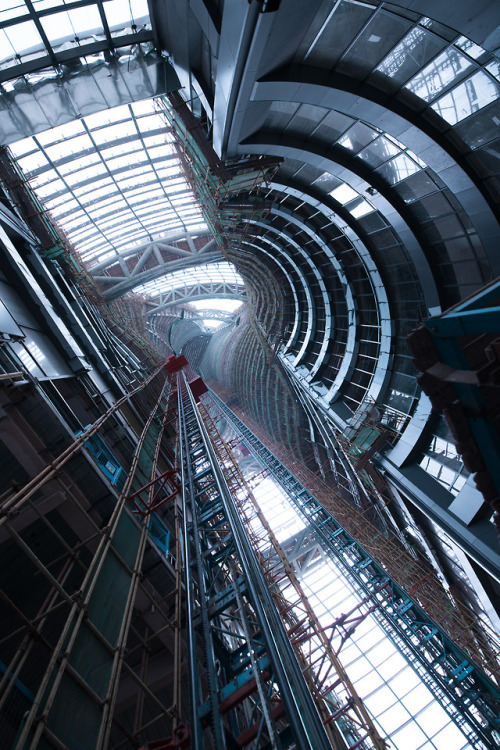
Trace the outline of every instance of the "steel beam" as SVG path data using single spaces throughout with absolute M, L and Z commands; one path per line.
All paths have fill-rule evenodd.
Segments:
M 212 394 L 222 412 L 250 449 L 282 486 L 294 507 L 314 532 L 324 551 L 339 567 L 358 593 L 376 606 L 374 615 L 398 649 L 441 703 L 473 748 L 495 747 L 500 729 L 500 690 L 490 677 L 432 620 L 420 606 L 388 573 L 314 497 L 237 417 L 222 401 Z
M 291 731 L 300 750 L 328 750 L 331 745 L 288 638 L 240 517 L 235 501 L 184 376 L 180 372 L 178 385 L 179 401 L 179 431 L 182 447 L 184 500 L 183 505 L 186 566 L 194 565 L 196 582 L 190 581 L 192 604 L 188 617 L 188 629 L 191 639 L 191 699 L 196 710 L 192 712 L 193 728 L 197 735 L 193 747 L 202 749 L 204 745 L 201 717 L 206 717 L 217 747 L 223 748 L 250 731 L 253 737 L 254 711 L 247 712 L 247 727 L 241 724 L 245 711 L 222 718 L 228 704 L 236 704 L 235 692 L 244 701 L 252 677 L 256 679 L 254 706 L 265 730 L 257 728 L 256 736 L 261 743 L 267 737 L 271 748 L 279 748 L 281 732 Z M 274 717 L 263 688 L 276 692 L 284 706 L 286 716 Z M 203 638 L 205 684 L 199 682 L 196 649 L 202 647 L 197 635 L 198 629 Z M 234 629 L 235 637 L 221 640 L 219 633 L 229 626 Z M 271 662 L 264 669 L 273 676 L 268 684 L 261 660 L 265 653 Z

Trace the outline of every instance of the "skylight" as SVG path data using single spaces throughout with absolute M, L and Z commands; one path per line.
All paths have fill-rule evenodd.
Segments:
M 348 185 L 344 183 L 333 190 L 328 194 L 332 197 L 337 201 L 343 205 L 345 205 L 351 201 L 358 197 L 358 193 L 352 188 Z
M 155 240 L 172 231 L 207 231 L 200 209 L 184 179 L 171 132 L 154 100 L 150 99 L 91 115 L 12 144 L 10 148 L 38 196 L 86 263 L 91 265 L 110 255 L 110 250 L 117 253 L 133 244 Z
M 331 196 L 337 201 L 343 205 L 351 203 L 356 199 L 358 199 L 355 204 L 348 208 L 349 211 L 354 218 L 360 218 L 375 210 L 373 206 L 368 201 L 361 199 L 359 193 L 345 183 L 332 190 L 329 194 Z
M 500 97 L 500 86 L 483 71 L 479 71 L 432 104 L 432 108 L 444 119 L 449 123 L 453 125 Z
M 241 300 L 222 298 L 213 298 L 211 299 L 203 299 L 190 302 L 190 308 L 193 308 L 199 316 L 206 328 L 215 329 L 230 322 L 229 318 L 242 304 Z M 224 319 L 218 319 L 210 317 L 212 312 L 224 314 Z
M 0 22 L 6 24 L 0 31 L 0 70 L 4 68 L 13 68 L 21 63 L 30 62 L 36 70 L 36 61 L 48 54 L 53 60 L 55 52 L 81 48 L 99 39 L 123 36 L 151 29 L 147 0 L 108 0 L 104 3 L 93 0 L 81 0 L 71 6 L 58 0 L 47 0 L 43 2 L 30 2 L 22 0 L 12 0 L 1 3 Z
M 235 312 L 241 305 L 241 301 L 221 298 L 214 298 L 216 299 L 202 300 L 195 301 L 190 305 L 197 310 L 208 310 L 223 311 L 229 313 Z
M 367 200 L 363 200 L 351 209 L 350 210 L 351 215 L 355 218 L 360 218 L 374 211 L 373 207 Z
M 143 295 L 156 296 L 167 293 L 173 289 L 181 289 L 196 285 L 202 285 L 206 298 L 202 303 L 204 308 L 210 307 L 210 301 L 224 293 L 223 288 L 218 285 L 231 285 L 232 291 L 237 288 L 244 294 L 244 281 L 232 264 L 224 261 L 217 263 L 195 266 L 176 271 L 142 285 L 135 287 L 134 292 Z

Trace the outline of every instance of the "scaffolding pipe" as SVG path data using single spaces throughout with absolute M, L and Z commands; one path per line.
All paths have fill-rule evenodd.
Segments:
M 23 750 L 31 732 L 33 724 L 37 724 L 28 749 L 35 750 L 43 730 L 45 720 L 52 706 L 81 624 L 82 624 L 89 601 L 104 563 L 105 557 L 112 543 L 139 461 L 139 456 L 167 384 L 166 381 L 155 406 L 150 413 L 138 442 L 129 474 L 107 525 L 103 531 L 99 543 L 80 588 L 79 596 L 74 599 L 68 616 L 50 660 L 20 735 L 15 746 L 16 750 Z M 18 535 L 16 534 L 20 543 L 30 557 L 35 558 L 38 564 L 43 567 L 41 563 Z M 43 702 L 43 714 L 38 714 Z M 62 455 L 67 459 L 68 448 Z M 142 384 L 138 390 L 142 390 L 145 384 Z M 130 394 L 120 401 L 126 401 Z M 147 382 L 153 379 L 155 373 Z M 51 678 L 55 671 L 52 683 Z
M 295 734 L 298 747 L 302 750 L 331 750 L 331 745 L 314 702 L 304 680 L 303 676 L 292 649 L 257 561 L 223 473 L 193 398 L 183 374 L 183 376 L 200 435 L 217 483 L 225 513 L 230 525 L 235 545 L 247 577 L 248 587 L 261 629 L 264 635 L 280 688 L 280 692 L 285 705 L 288 718 Z
M 355 710 L 357 719 L 364 728 L 377 750 L 385 750 L 386 744 L 379 734 L 369 714 L 354 687 L 332 646 L 331 639 L 326 636 L 325 629 L 321 626 L 313 609 L 285 553 L 264 514 L 256 498 L 242 474 L 232 455 L 204 406 L 201 406 L 202 412 L 215 449 L 219 451 L 219 457 L 227 475 L 231 466 L 235 475 L 235 480 L 241 489 L 245 489 L 245 500 L 252 505 L 256 516 L 266 532 L 265 543 L 271 545 L 280 561 L 276 565 L 281 566 L 284 573 L 283 579 L 288 581 L 298 597 L 303 611 L 307 614 L 308 625 L 320 641 L 324 650 L 323 659 L 328 658 L 334 668 L 348 695 L 352 706 Z M 255 531 L 247 521 L 247 527 L 250 533 L 250 537 L 254 536 L 258 545 Z M 266 578 L 275 565 L 271 568 L 267 565 L 265 569 Z M 239 504 L 243 512 L 243 499 Z M 256 552 L 262 557 L 257 548 Z M 244 511 L 241 516 L 245 518 Z
M 114 413 L 135 394 L 141 391 L 162 371 L 161 366 L 148 378 L 136 388 L 118 400 L 99 418 L 93 424 L 87 428 L 55 459 L 33 478 L 20 490 L 5 502 L 0 509 L 0 526 L 5 523 L 7 519 L 17 514 L 25 502 L 48 481 L 84 446 L 85 442 L 97 432 L 107 420 Z
M 186 450 L 184 454 L 190 508 L 191 512 L 192 538 L 194 542 L 195 558 L 193 562 L 196 566 L 198 594 L 201 602 L 201 611 L 203 631 L 203 642 L 208 658 L 208 680 L 210 688 L 209 699 L 211 705 L 212 727 L 214 731 L 216 748 L 222 750 L 226 747 L 226 738 L 218 701 L 214 700 L 218 690 L 217 677 L 212 666 L 215 662 L 215 654 L 212 631 L 209 623 L 205 604 L 208 598 L 208 594 L 206 590 L 202 556 L 199 543 L 200 535 L 193 480 L 193 468 L 190 459 L 186 420 L 184 411 L 185 403 L 182 399 L 180 414 L 184 431 Z M 179 372 L 178 387 L 179 393 L 186 392 L 190 396 L 190 391 L 185 379 Z
M 139 582 L 142 568 L 142 563 L 152 517 L 148 517 L 141 527 L 141 534 L 131 578 L 130 584 L 117 643 L 115 647 L 113 663 L 108 688 L 104 702 L 104 708 L 98 738 L 96 744 L 96 750 L 104 750 L 108 745 L 111 726 L 111 719 L 117 693 L 122 662 Z M 148 505 L 151 503 L 155 489 L 153 481 L 156 474 L 160 450 L 164 429 L 165 418 L 163 418 L 162 423 L 157 439 L 151 469 L 151 480 L 148 492 Z M 156 406 L 151 414 L 155 415 L 170 383 L 166 380 Z M 152 421 L 152 418 L 148 426 L 148 431 Z

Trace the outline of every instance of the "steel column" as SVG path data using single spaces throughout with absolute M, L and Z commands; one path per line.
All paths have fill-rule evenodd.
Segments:
M 188 632 L 193 640 L 191 659 L 196 665 L 196 630 L 201 630 L 205 643 L 206 681 L 191 686 L 191 698 L 197 709 L 194 725 L 210 718 L 213 732 L 219 734 L 218 747 L 229 745 L 230 737 L 244 744 L 257 737 L 257 747 L 269 746 L 277 748 L 293 739 L 300 750 L 331 750 L 331 744 L 292 648 L 238 512 L 236 504 L 184 376 L 181 372 L 178 380 L 180 432 L 185 473 L 183 477 L 185 546 L 187 567 L 190 561 L 196 563 L 197 611 L 193 603 L 188 619 Z M 250 727 L 242 726 L 242 713 L 231 712 L 235 704 L 245 700 L 250 712 Z M 259 707 L 265 682 L 273 695 L 272 705 Z M 256 709 L 261 716 L 265 731 L 253 730 Z M 201 728 L 192 746 L 198 750 L 204 747 Z M 220 633 L 228 627 L 234 638 L 221 638 Z M 191 670 L 191 681 L 197 680 L 197 667 Z M 206 698 L 200 706 L 198 687 Z M 248 648 L 247 635 L 252 643 Z M 242 605 L 246 613 L 241 617 Z M 260 671 L 254 675 L 255 665 Z
M 219 408 L 258 459 L 264 464 L 286 492 L 295 508 L 313 530 L 323 549 L 337 564 L 360 595 L 375 605 L 374 615 L 380 622 L 388 635 L 422 679 L 439 699 L 445 709 L 474 748 L 497 747 L 500 730 L 500 688 L 477 666 L 472 657 L 463 651 L 388 574 L 344 528 L 236 416 L 224 403 L 213 394 Z M 486 644 L 478 644 L 479 649 Z

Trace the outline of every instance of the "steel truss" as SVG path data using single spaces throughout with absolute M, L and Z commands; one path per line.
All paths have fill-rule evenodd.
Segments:
M 217 406 L 249 448 L 281 486 L 300 515 L 314 532 L 324 551 L 338 566 L 362 599 L 374 606 L 373 615 L 381 624 L 388 636 L 434 694 L 473 748 L 500 747 L 500 689 L 388 574 L 347 531 L 313 496 L 224 403 L 213 394 Z
M 231 452 L 230 446 L 225 442 L 205 406 L 200 404 L 200 411 L 226 478 L 270 591 L 273 597 L 299 662 L 304 664 L 303 672 L 334 746 L 344 746 L 384 750 L 386 746 L 342 665 L 332 641 L 332 636 L 322 627 L 294 570 L 248 483 L 243 476 Z
M 5 662 L 0 681 L 0 715 L 6 743 L 17 750 L 34 750 L 38 747 L 104 749 L 135 746 L 153 730 L 175 727 L 180 710 L 180 662 L 174 665 L 175 686 L 172 703 L 148 669 L 149 658 L 152 672 L 161 654 L 163 671 L 172 632 L 175 640 L 176 658 L 180 653 L 180 565 L 170 565 L 165 541 L 168 531 L 159 514 L 176 490 L 171 471 L 163 472 L 166 459 L 164 434 L 169 418 L 167 407 L 170 383 L 161 369 L 133 391 L 127 394 L 83 432 L 64 451 L 17 492 L 4 500 L 0 513 L 0 528 L 14 543 L 10 553 L 19 570 L 29 568 L 34 579 L 32 588 L 10 586 L 0 592 L 2 606 L 2 658 Z M 123 467 L 121 490 L 103 492 L 102 483 L 115 467 L 112 453 L 101 454 L 110 439 Z M 43 499 L 58 492 L 61 510 L 73 525 L 65 527 L 56 513 L 46 514 Z M 143 567 L 162 566 L 161 588 L 142 580 Z M 124 687 L 129 700 L 136 701 L 135 713 L 120 707 L 119 689 Z M 102 498 L 98 514 L 88 501 L 96 487 Z M 175 622 L 166 605 L 168 597 L 175 598 Z M 44 537 L 44 545 L 33 544 L 33 528 Z M 101 457 L 88 447 L 98 436 Z M 158 494 L 158 483 L 167 480 L 170 484 Z M 44 406 L 37 391 L 37 404 Z
M 199 750 L 212 746 L 219 750 L 253 743 L 254 748 L 285 748 L 293 745 L 301 750 L 327 750 L 332 746 L 291 645 L 243 524 L 236 503 L 184 375 L 178 373 L 179 436 L 182 483 L 183 553 L 185 579 L 191 704 L 191 747 Z

